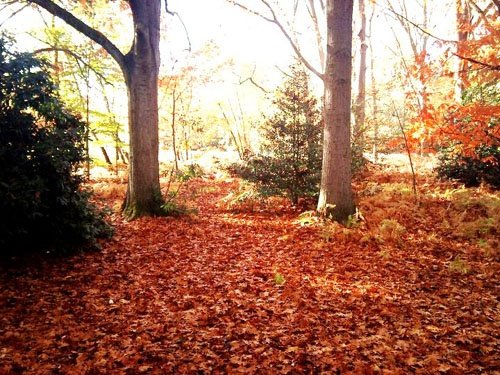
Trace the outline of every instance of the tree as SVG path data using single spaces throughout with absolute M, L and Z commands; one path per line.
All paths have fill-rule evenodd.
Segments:
M 372 115 L 370 119 L 373 125 L 373 158 L 376 164 L 378 160 L 379 127 L 378 112 L 378 99 L 376 82 L 375 73 L 375 58 L 373 46 L 373 40 L 372 36 L 373 22 L 376 7 L 375 4 L 372 4 L 372 10 L 370 16 L 368 29 L 368 33 L 369 37 L 368 39 L 370 54 L 370 68 L 371 90 L 371 111 Z
M 283 25 L 271 3 L 267 0 L 259 0 L 270 15 L 253 10 L 241 3 L 233 0 L 227 0 L 231 3 L 277 26 L 291 45 L 298 58 L 309 70 L 324 82 L 324 129 L 323 158 L 320 191 L 317 208 L 318 212 L 339 221 L 346 221 L 350 215 L 356 211 L 352 191 L 351 152 L 350 136 L 351 130 L 350 115 L 351 107 L 352 31 L 353 0 L 326 0 L 327 38 L 326 68 L 324 73 L 314 67 L 305 57 L 297 43 Z M 316 13 L 312 11 L 314 1 L 308 1 L 308 11 L 313 21 L 317 21 Z M 321 58 L 321 40 L 318 36 L 319 47 L 318 51 Z M 297 9 L 298 0 L 293 5 Z M 319 28 L 315 28 L 317 37 Z M 322 8 L 324 3 L 320 1 Z
M 325 95 L 324 100 L 324 116 L 325 120 L 323 153 L 322 174 L 320 189 L 320 194 L 317 207 L 318 211 L 339 221 L 344 221 L 355 212 L 351 182 L 352 178 L 351 165 L 350 129 L 352 50 L 352 28 L 353 0 L 327 0 L 327 49 L 326 68 L 324 76 Z
M 455 93 L 460 94 L 460 103 L 445 104 L 436 115 L 441 125 L 436 133 L 440 141 L 440 164 L 437 170 L 440 176 L 456 179 L 468 185 L 477 185 L 484 181 L 498 188 L 500 184 L 500 129 L 498 117 L 500 110 L 500 91 L 498 85 L 500 70 L 496 51 L 500 41 L 500 32 L 498 28 L 498 16 L 500 12 L 491 1 L 485 4 L 482 9 L 477 2 L 456 0 L 458 40 L 450 46 L 448 53 L 459 58 L 459 70 L 455 76 L 456 82 Z
M 26 53 L 21 54 L 11 50 L 3 37 L 0 42 L 0 218 L 3 224 L 0 228 L 0 249 L 5 253 L 39 250 L 48 247 L 64 248 L 68 246 L 94 242 L 98 237 L 110 234 L 109 228 L 105 223 L 102 215 L 89 201 L 89 192 L 81 188 L 82 178 L 76 172 L 85 159 L 83 144 L 85 127 L 83 123 L 63 106 L 56 94 L 56 87 L 48 75 L 48 65 Z
M 160 20 L 161 0 L 127 0 L 132 14 L 134 29 L 134 39 L 130 50 L 124 55 L 104 34 L 90 26 L 51 0 L 28 0 L 61 19 L 105 49 L 121 68 L 127 88 L 129 111 L 130 157 L 128 188 L 123 208 L 125 218 L 132 219 L 146 215 L 163 215 L 161 194 L 159 180 L 158 139 L 158 78 L 160 62 L 159 44 L 160 36 Z
M 427 125 L 431 123 L 429 114 L 430 108 L 430 94 L 428 88 L 431 79 L 435 76 L 431 68 L 429 60 L 429 52 L 427 47 L 429 43 L 429 34 L 421 31 L 428 29 L 431 12 L 427 0 L 423 0 L 419 7 L 418 11 L 413 10 L 409 12 L 407 4 L 403 1 L 396 2 L 387 0 L 387 6 L 390 11 L 397 19 L 404 31 L 408 40 L 413 56 L 413 60 L 408 61 L 405 57 L 404 49 L 396 32 L 392 28 L 401 57 L 402 66 L 404 69 L 404 80 L 403 85 L 409 88 L 405 96 L 412 99 L 409 103 L 413 110 L 413 116 L 409 120 L 411 127 L 409 133 L 412 138 L 418 139 L 419 143 L 420 153 L 423 154 L 425 146 L 429 146 L 431 139 L 429 134 Z M 421 29 L 414 26 L 415 25 L 421 25 Z
M 86 145 L 89 145 L 89 138 L 98 145 L 108 167 L 112 167 L 111 154 L 107 150 L 106 146 L 113 142 L 115 150 L 115 162 L 119 157 L 127 164 L 118 131 L 122 128 L 122 124 L 118 122 L 112 108 L 113 101 L 107 96 L 108 87 L 123 92 L 122 84 L 123 76 L 118 67 L 112 59 L 103 58 L 107 53 L 101 48 L 97 48 L 96 43 L 87 38 L 78 40 L 73 37 L 74 32 L 63 25 L 65 21 L 61 21 L 51 14 L 49 20 L 44 20 L 45 28 L 35 31 L 32 35 L 46 46 L 35 50 L 35 53 L 48 58 L 52 67 L 51 73 L 67 106 L 77 113 L 81 113 L 87 122 Z M 85 16 L 93 27 L 105 25 L 109 37 L 117 37 L 118 33 L 116 19 L 113 26 L 109 25 L 111 15 L 116 13 L 117 6 L 109 7 L 107 0 L 92 0 L 92 6 L 79 5 L 74 11 Z M 87 175 L 90 175 L 90 157 L 86 162 Z M 97 111 L 98 103 L 102 103 L 101 109 Z M 96 88 L 95 81 L 99 83 Z
M 318 107 L 316 98 L 312 96 L 309 87 L 309 80 L 304 68 L 299 62 L 290 67 L 291 73 L 282 86 L 277 90 L 274 102 L 277 111 L 265 121 L 264 128 L 264 134 L 265 140 L 258 155 L 248 157 L 241 169 L 237 168 L 243 178 L 258 184 L 260 192 L 266 195 L 287 195 L 295 205 L 301 197 L 317 195 L 320 178 L 321 158 L 321 140 L 322 118 L 321 112 Z
M 463 50 L 469 37 L 469 33 L 472 31 L 471 18 L 471 10 L 468 1 L 464 0 L 455 0 L 456 19 L 457 35 L 458 39 L 457 48 L 457 55 L 465 55 Z M 461 101 L 462 96 L 465 86 L 468 64 L 467 60 L 458 60 L 456 73 L 455 76 L 456 83 L 455 92 L 455 97 L 458 103 Z
M 364 134 L 365 130 L 365 119 L 366 97 L 366 81 L 367 59 L 367 51 L 368 47 L 366 31 L 366 19 L 365 0 L 358 0 L 358 5 L 359 15 L 361 19 L 360 32 L 359 30 L 360 52 L 358 80 L 358 91 L 354 108 L 355 119 L 353 133 L 354 145 L 355 147 L 353 151 L 357 153 L 356 158 L 362 158 L 363 150 L 365 146 Z

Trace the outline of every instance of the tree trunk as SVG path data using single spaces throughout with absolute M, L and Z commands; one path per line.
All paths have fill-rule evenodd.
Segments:
M 464 56 L 463 50 L 468 39 L 470 30 L 471 14 L 470 8 L 468 4 L 465 0 L 456 0 L 456 23 L 458 40 L 457 47 L 457 55 Z M 455 98 L 458 103 L 461 103 L 463 93 L 467 79 L 468 67 L 468 62 L 464 59 L 459 59 L 457 63 L 457 69 L 455 75 L 456 86 L 455 87 Z
M 128 220 L 143 216 L 161 215 L 163 202 L 159 183 L 158 136 L 158 78 L 160 62 L 159 48 L 161 0 L 128 0 L 133 17 L 134 33 L 134 39 L 131 50 L 125 55 L 102 33 L 91 27 L 51 0 L 27 0 L 40 6 L 52 14 L 60 18 L 75 29 L 104 48 L 115 60 L 119 65 L 123 73 L 127 87 L 129 108 L 129 133 L 130 137 L 129 172 L 129 179 L 126 199 L 123 206 L 125 216 Z
M 323 44 L 323 39 L 321 31 L 322 28 L 318 19 L 316 8 L 314 0 L 309 0 L 306 4 L 308 8 L 309 14 L 313 23 L 315 33 L 316 37 L 316 41 L 318 48 L 318 54 L 320 61 L 321 67 L 322 72 L 325 67 L 325 54 Z M 321 11 L 325 11 L 323 1 L 320 3 Z
M 366 23 L 365 0 L 359 0 L 359 13 L 361 20 L 361 26 L 359 34 L 360 46 L 360 59 L 358 83 L 358 91 L 355 108 L 355 117 L 354 142 L 358 149 L 357 151 L 361 154 L 356 156 L 361 158 L 365 143 L 364 136 L 365 125 L 364 127 L 365 119 L 365 109 L 366 87 L 367 54 Z
M 178 155 L 177 150 L 175 120 L 176 118 L 176 93 L 175 86 L 172 95 L 172 113 L 171 128 L 172 140 L 172 144 L 174 159 L 174 165 L 175 171 L 179 171 L 178 162 Z
M 160 15 L 160 0 L 130 0 L 129 3 L 132 11 L 135 31 L 134 43 L 129 53 L 125 56 L 126 80 L 128 95 L 129 111 L 130 160 L 128 189 L 123 211 L 126 218 L 130 220 L 142 216 L 158 215 L 162 214 L 162 200 L 159 181 L 158 138 L 158 78 L 160 61 L 159 50 Z
M 327 0 L 327 49 L 326 70 L 324 76 L 325 91 L 324 116 L 325 121 L 324 138 L 324 146 L 320 194 L 317 208 L 319 212 L 336 220 L 343 222 L 347 220 L 348 216 L 355 212 L 351 182 L 350 114 L 351 104 L 352 38 L 352 26 L 353 0 Z
M 378 112 L 378 103 L 376 82 L 375 73 L 375 59 L 374 54 L 372 33 L 373 19 L 375 12 L 376 7 L 373 3 L 369 24 L 368 32 L 369 38 L 370 60 L 371 87 L 372 97 L 372 111 L 373 133 L 373 159 L 376 164 L 378 161 L 378 148 L 379 137 Z
M 111 159 L 110 158 L 104 146 L 100 146 L 100 149 L 102 153 L 105 160 L 106 164 L 111 165 L 112 165 Z M 98 143 L 99 139 L 96 132 L 93 130 L 90 131 L 93 138 L 94 139 L 95 139 Z

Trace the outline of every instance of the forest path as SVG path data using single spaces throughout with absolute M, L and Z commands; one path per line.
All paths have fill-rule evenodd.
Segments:
M 116 233 L 113 239 L 103 243 L 103 250 L 29 266 L 24 269 L 6 268 L 0 277 L 0 372 L 13 373 L 252 373 L 273 374 L 330 373 L 376 373 L 386 370 L 396 373 L 420 373 L 493 371 L 499 347 L 498 297 L 498 263 L 477 260 L 474 272 L 458 276 L 450 272 L 447 262 L 455 244 L 443 239 L 430 243 L 422 227 L 407 225 L 407 231 L 382 242 L 366 227 L 350 229 L 319 224 L 304 226 L 297 222 L 298 212 L 284 206 L 276 206 L 277 213 L 268 209 L 240 212 L 229 210 L 223 200 L 239 183 L 199 179 L 189 183 L 190 198 L 200 209 L 196 215 L 180 218 L 144 218 L 129 223 L 115 217 Z

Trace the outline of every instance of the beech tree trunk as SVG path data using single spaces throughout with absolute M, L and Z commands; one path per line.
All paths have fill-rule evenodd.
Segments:
M 352 47 L 352 26 L 353 0 L 327 0 L 327 47 L 326 70 L 324 76 L 325 93 L 324 102 L 324 115 L 325 123 L 324 136 L 322 174 L 318 204 L 317 208 L 320 213 L 341 222 L 345 222 L 349 216 L 355 212 L 351 182 L 351 157 L 350 134 L 351 97 Z
M 162 201 L 159 181 L 158 138 L 158 78 L 160 61 L 159 50 L 161 0 L 127 0 L 132 12 L 134 28 L 134 40 L 131 50 L 125 55 L 102 33 L 88 25 L 60 6 L 52 0 L 29 0 L 56 16 L 104 48 L 114 59 L 119 65 L 123 73 L 127 87 L 129 108 L 130 159 L 129 168 L 129 177 L 127 193 L 123 208 L 126 219 L 134 219 L 140 216 L 162 215 Z
M 159 50 L 160 30 L 160 0 L 130 0 L 129 2 L 132 12 L 135 32 L 133 45 L 129 53 L 125 56 L 126 64 L 126 82 L 128 91 L 129 107 L 130 162 L 129 171 L 129 181 L 127 195 L 124 207 L 124 214 L 129 219 L 147 215 L 158 215 L 162 213 L 162 200 L 159 181 L 159 164 L 158 155 L 159 151 L 158 118 L 158 78 L 160 62 Z
M 359 0 L 359 15 L 361 19 L 361 25 L 359 34 L 358 34 L 360 42 L 360 53 L 358 85 L 358 93 L 356 98 L 355 111 L 355 127 L 353 134 L 354 142 L 359 149 L 360 154 L 356 157 L 363 157 L 362 152 L 365 145 L 364 133 L 365 129 L 366 85 L 367 55 L 367 51 L 368 47 L 366 37 L 366 23 L 365 0 Z
M 175 171 L 179 171 L 178 162 L 177 144 L 176 141 L 176 100 L 176 88 L 175 85 L 172 94 L 172 110 L 171 127 L 172 141 L 172 145 L 174 160 L 174 167 Z
M 378 161 L 379 124 L 378 123 L 378 100 L 377 95 L 378 95 L 376 83 L 375 72 L 375 60 L 373 46 L 372 29 L 376 6 L 372 3 L 372 11 L 370 17 L 368 32 L 369 38 L 370 60 L 371 87 L 372 97 L 372 111 L 373 133 L 373 158 L 375 163 L 379 162 Z
M 468 39 L 471 25 L 471 13 L 469 4 L 464 0 L 456 0 L 455 4 L 456 10 L 456 23 L 458 40 L 457 47 L 457 54 L 463 56 L 463 48 Z M 462 99 L 462 95 L 465 87 L 465 83 L 467 79 L 468 67 L 468 62 L 464 59 L 460 59 L 457 63 L 457 69 L 455 75 L 456 86 L 455 87 L 455 97 L 457 102 L 461 103 Z

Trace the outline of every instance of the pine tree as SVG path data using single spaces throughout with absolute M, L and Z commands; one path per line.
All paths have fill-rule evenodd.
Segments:
M 290 67 L 291 74 L 276 92 L 274 103 L 276 110 L 274 114 L 266 120 L 263 126 L 264 130 L 264 141 L 259 153 L 250 157 L 241 171 L 242 177 L 257 183 L 261 192 L 266 195 L 287 195 L 296 205 L 300 197 L 317 195 L 321 170 L 321 160 L 322 118 L 316 98 L 311 95 L 308 76 L 302 66 L 297 63 Z

